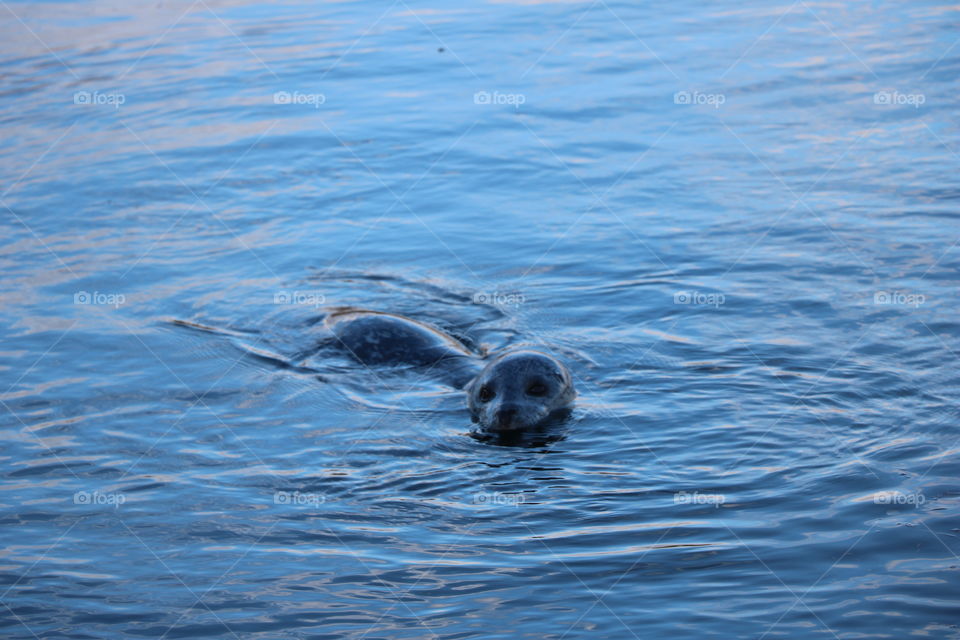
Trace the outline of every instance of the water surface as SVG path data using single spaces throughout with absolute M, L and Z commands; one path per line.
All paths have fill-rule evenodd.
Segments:
M 758 3 L 496 2 L 457 5 L 410 2 L 199 2 L 8 2 L 3 8 L 0 174 L 2 178 L 0 316 L 2 391 L 0 626 L 9 638 L 857 638 L 958 637 L 958 252 L 957 6 L 934 2 Z M 486 353 L 519 343 L 547 346 L 574 370 L 580 397 L 573 417 L 553 441 L 506 447 L 472 438 L 462 396 L 425 372 L 365 368 L 325 347 L 319 321 L 336 305 L 382 309 L 431 321 Z

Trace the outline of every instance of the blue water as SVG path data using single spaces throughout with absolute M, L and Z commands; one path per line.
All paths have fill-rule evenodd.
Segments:
M 7 3 L 0 7 L 2 221 L 0 495 L 0 633 L 8 638 L 960 638 L 960 439 L 957 403 L 960 167 L 958 6 L 939 2 L 499 2 L 452 5 L 416 1 L 253 4 L 231 1 Z M 386 310 L 434 323 L 486 352 L 521 343 L 548 347 L 572 368 L 579 394 L 576 412 L 555 439 L 512 446 L 473 438 L 462 395 L 428 374 L 398 368 L 368 370 L 321 345 L 325 310 L 340 305 Z

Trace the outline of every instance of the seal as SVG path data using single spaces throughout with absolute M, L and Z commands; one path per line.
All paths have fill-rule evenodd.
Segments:
M 472 420 L 489 429 L 504 431 L 526 428 L 564 417 L 569 412 L 576 394 L 569 371 L 563 364 L 548 354 L 530 349 L 508 351 L 494 357 L 467 386 L 468 404 Z
M 462 388 L 477 375 L 479 370 L 478 357 L 461 342 L 436 328 L 403 316 L 383 312 L 347 309 L 334 311 L 326 317 L 325 324 L 339 344 L 357 361 L 367 366 L 386 365 L 408 365 L 431 370 L 455 388 Z
M 487 431 L 508 432 L 540 425 L 568 414 L 576 396 L 570 372 L 564 364 L 546 352 L 531 348 L 510 349 L 483 359 L 460 341 L 437 328 L 400 315 L 374 311 L 348 309 L 331 312 L 325 319 L 325 324 L 342 347 L 356 360 L 365 365 L 408 365 L 428 369 L 442 377 L 453 387 L 465 390 L 471 419 Z

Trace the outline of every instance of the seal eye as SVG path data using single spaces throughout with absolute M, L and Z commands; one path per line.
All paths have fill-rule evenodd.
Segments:
M 530 385 L 526 388 L 526 393 L 531 396 L 544 396 L 547 392 L 547 386 L 540 382 L 535 382 Z
M 483 386 L 479 391 L 478 395 L 478 399 L 482 402 L 489 402 L 494 396 L 493 391 L 487 386 Z

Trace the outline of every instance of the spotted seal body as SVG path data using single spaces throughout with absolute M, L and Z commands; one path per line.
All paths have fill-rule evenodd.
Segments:
M 444 377 L 454 386 L 465 390 L 472 420 L 489 431 L 512 431 L 541 424 L 568 412 L 576 395 L 569 370 L 559 361 L 547 353 L 532 349 L 507 350 L 484 360 L 467 348 L 463 343 L 433 327 L 399 315 L 371 311 L 350 310 L 331 313 L 326 320 L 326 325 L 338 341 L 353 358 L 366 365 L 404 364 L 427 368 Z
M 331 313 L 326 319 L 325 323 L 339 343 L 354 359 L 368 366 L 401 364 L 429 368 L 446 379 L 454 387 L 461 388 L 475 377 L 480 368 L 478 357 L 459 341 L 435 328 L 403 316 L 381 312 L 350 310 Z

